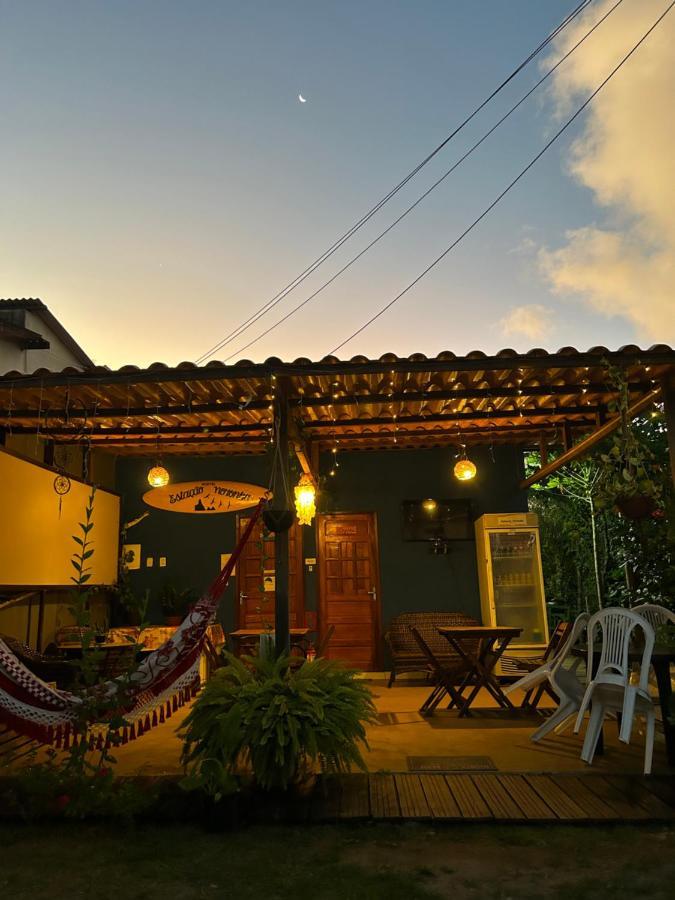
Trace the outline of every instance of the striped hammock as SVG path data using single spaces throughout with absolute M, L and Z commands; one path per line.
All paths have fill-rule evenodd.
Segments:
M 26 668 L 0 638 L 0 723 L 20 734 L 43 743 L 66 749 L 74 742 L 87 741 L 91 749 L 101 749 L 112 740 L 123 743 L 134 739 L 167 719 L 196 693 L 199 687 L 199 663 L 208 625 L 211 621 L 237 561 L 256 524 L 265 503 L 264 498 L 257 506 L 232 554 L 220 573 L 174 633 L 160 648 L 149 655 L 131 675 L 95 687 L 100 696 L 116 697 L 122 685 L 125 705 L 119 710 L 126 724 L 114 736 L 105 722 L 88 724 L 85 732 L 76 730 L 84 700 L 76 694 L 52 687 Z

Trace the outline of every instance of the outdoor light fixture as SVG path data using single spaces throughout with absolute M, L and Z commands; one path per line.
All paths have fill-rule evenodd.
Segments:
M 170 480 L 169 472 L 161 465 L 154 465 L 148 472 L 147 479 L 150 486 L 154 488 L 166 486 Z
M 461 456 L 455 464 L 453 471 L 456 478 L 461 481 L 468 481 L 474 478 L 477 473 L 476 465 L 467 457 L 465 448 L 463 448 Z
M 316 491 L 314 483 L 310 475 L 303 473 L 298 484 L 294 489 L 296 513 L 298 523 L 302 525 L 310 525 L 316 513 Z
M 438 505 L 434 499 L 428 498 L 422 502 L 423 509 L 429 514 L 433 514 L 436 510 Z

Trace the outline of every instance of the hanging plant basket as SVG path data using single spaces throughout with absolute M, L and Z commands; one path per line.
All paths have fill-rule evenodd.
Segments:
M 635 494 L 616 498 L 615 503 L 616 509 L 626 518 L 636 520 L 642 519 L 649 516 L 653 513 L 657 506 L 655 499 L 649 496 Z
M 295 515 L 292 510 L 284 509 L 274 509 L 268 508 L 263 511 L 262 517 L 264 524 L 270 532 L 277 533 L 281 533 L 289 530 L 293 524 Z

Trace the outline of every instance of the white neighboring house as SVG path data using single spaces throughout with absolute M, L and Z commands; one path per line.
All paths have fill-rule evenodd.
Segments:
M 94 366 L 93 362 L 70 334 L 55 317 L 40 299 L 0 299 L 0 375 L 10 372 L 31 373 L 40 368 L 57 371 L 70 366 L 80 369 L 86 369 Z

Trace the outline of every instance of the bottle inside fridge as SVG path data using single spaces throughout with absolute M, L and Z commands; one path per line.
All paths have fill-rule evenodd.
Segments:
M 496 624 L 522 628 L 522 634 L 513 644 L 543 644 L 546 640 L 545 612 L 542 593 L 536 530 L 520 529 L 511 532 L 503 531 L 490 531 L 488 544 L 490 556 Z

